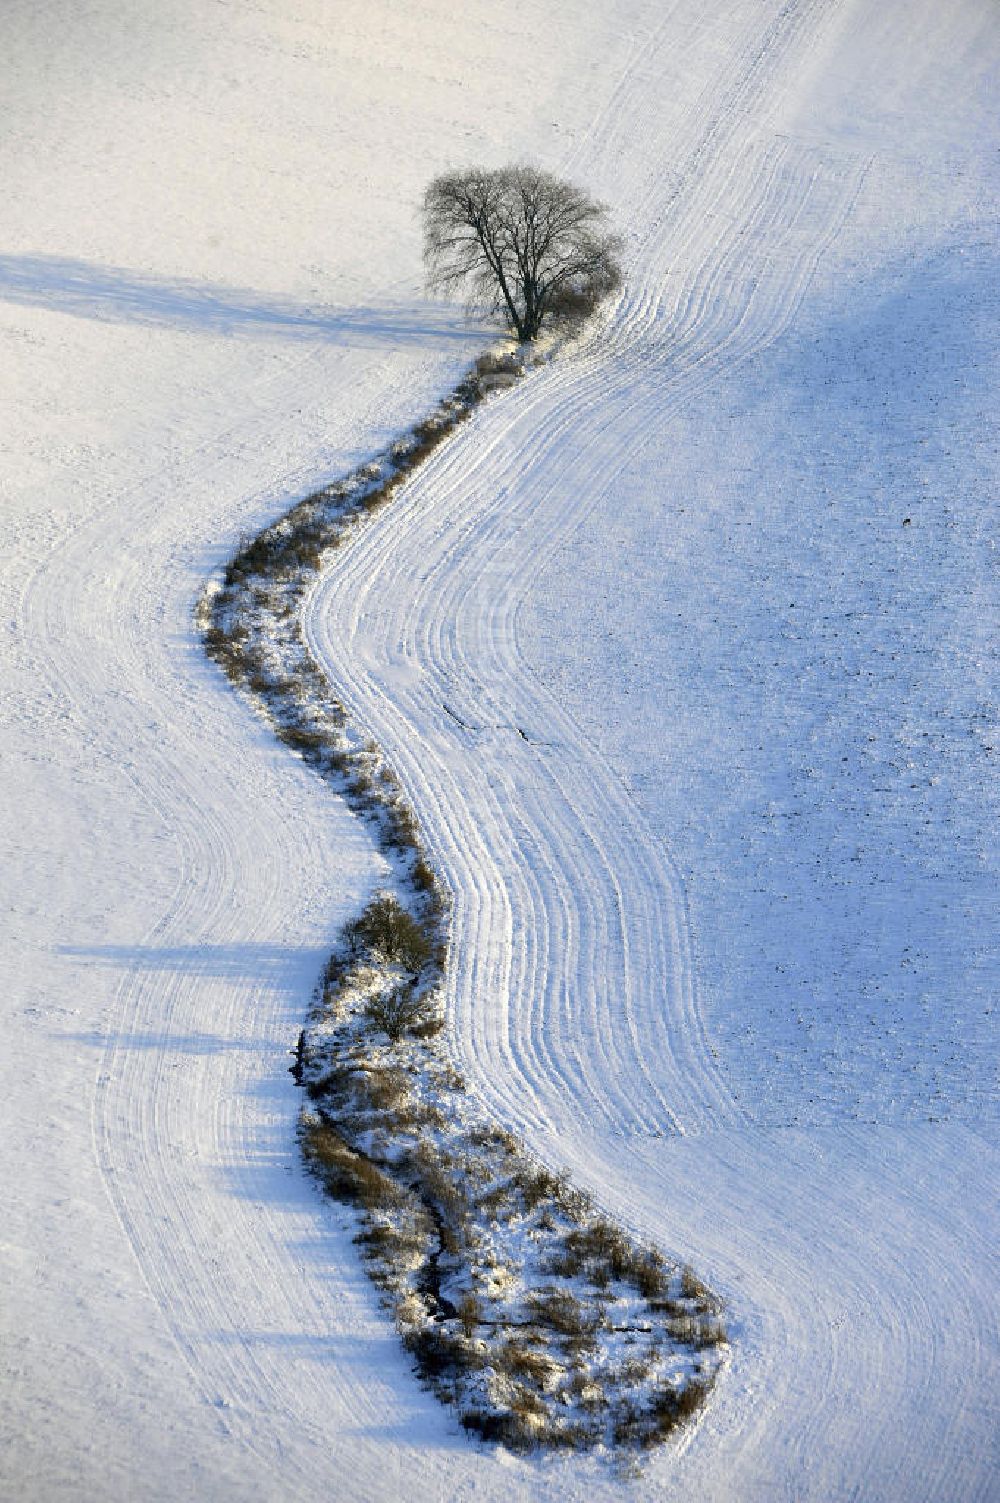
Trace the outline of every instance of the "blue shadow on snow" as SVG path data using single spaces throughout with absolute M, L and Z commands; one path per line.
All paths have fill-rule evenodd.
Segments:
M 411 342 L 464 343 L 478 326 L 469 324 L 459 309 L 442 305 L 389 304 L 344 308 L 311 306 L 273 295 L 264 296 L 251 290 L 199 283 L 189 279 L 162 277 L 60 256 L 0 254 L 0 301 L 41 308 L 89 319 L 235 336 L 241 334 L 373 346 Z

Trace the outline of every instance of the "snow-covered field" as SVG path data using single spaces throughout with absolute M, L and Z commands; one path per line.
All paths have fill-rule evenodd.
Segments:
M 988 1499 L 996 1488 L 996 950 L 995 619 L 986 507 L 997 476 L 995 99 L 1000 27 L 992 0 L 703 0 L 464 4 L 291 0 L 14 4 L 0 16 L 4 233 L 0 251 L 4 839 L 3 1208 L 0 1223 L 0 1487 L 11 1500 L 616 1496 L 728 1499 Z M 693 1262 L 730 1299 L 736 1358 L 697 1431 L 626 1483 L 578 1461 L 538 1464 L 475 1448 L 415 1381 L 355 1259 L 350 1218 L 322 1203 L 298 1166 L 288 1054 L 331 937 L 378 879 L 379 859 L 355 821 L 250 718 L 195 642 L 190 608 L 209 569 L 312 482 L 345 469 L 430 405 L 483 343 L 483 333 L 421 297 L 415 201 L 438 167 L 529 154 L 607 197 L 628 238 L 629 285 L 603 330 L 478 414 L 318 585 L 307 610 L 309 640 L 403 777 L 455 899 L 450 1011 L 454 1054 L 483 1103 L 644 1235 Z

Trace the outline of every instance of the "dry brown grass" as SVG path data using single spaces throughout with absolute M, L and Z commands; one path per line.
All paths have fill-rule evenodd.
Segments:
M 529 1294 L 527 1304 L 532 1320 L 542 1328 L 552 1331 L 562 1339 L 568 1351 L 577 1353 L 593 1349 L 596 1345 L 596 1333 L 600 1324 L 600 1317 L 592 1310 L 587 1310 L 569 1290 L 551 1288 Z
M 712 1299 L 709 1289 L 698 1277 L 689 1265 L 684 1265 L 681 1270 L 680 1281 L 681 1292 L 684 1298 L 694 1300 L 702 1304 L 710 1304 Z
M 319 1176 L 327 1192 L 334 1198 L 358 1205 L 368 1210 L 393 1208 L 401 1205 L 403 1198 L 396 1184 L 370 1161 L 350 1148 L 341 1136 L 319 1117 L 309 1114 L 303 1117 L 301 1137 L 304 1155 Z
M 458 1317 L 465 1338 L 473 1337 L 482 1318 L 482 1308 L 480 1300 L 472 1291 L 468 1291 L 462 1295 L 457 1307 Z
M 544 1389 L 553 1384 L 563 1369 L 541 1344 L 541 1338 L 535 1333 L 528 1332 L 522 1335 L 509 1336 L 493 1357 L 494 1364 L 498 1369 L 516 1378 L 529 1381 Z

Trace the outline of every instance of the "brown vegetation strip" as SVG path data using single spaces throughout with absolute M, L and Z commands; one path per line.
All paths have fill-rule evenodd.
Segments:
M 295 1075 L 309 1099 L 300 1119 L 303 1154 L 329 1194 L 357 1208 L 359 1250 L 426 1385 L 454 1408 L 468 1431 L 511 1447 L 604 1448 L 609 1455 L 634 1454 L 659 1442 L 704 1404 L 724 1359 L 728 1341 L 719 1303 L 689 1269 L 670 1264 L 656 1248 L 640 1246 L 563 1177 L 540 1165 L 512 1133 L 485 1120 L 442 1047 L 443 981 L 447 959 L 447 898 L 422 846 L 416 817 L 378 747 L 358 734 L 303 641 L 299 607 L 315 572 L 466 418 L 500 378 L 521 374 L 515 357 L 484 356 L 432 414 L 369 463 L 301 500 L 274 524 L 246 541 L 199 603 L 198 620 L 208 652 L 285 741 L 368 823 L 390 866 L 391 879 L 343 934 L 325 969 L 296 1052 Z

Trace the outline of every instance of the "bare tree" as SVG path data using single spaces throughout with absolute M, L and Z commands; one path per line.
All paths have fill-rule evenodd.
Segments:
M 547 316 L 585 316 L 622 283 L 618 257 L 622 242 L 608 230 L 607 209 L 575 187 L 531 166 L 513 166 L 495 170 L 474 168 L 437 177 L 426 190 L 423 207 L 424 257 L 430 284 L 446 292 L 463 291 L 472 303 L 503 313 L 521 341 L 534 340 Z

